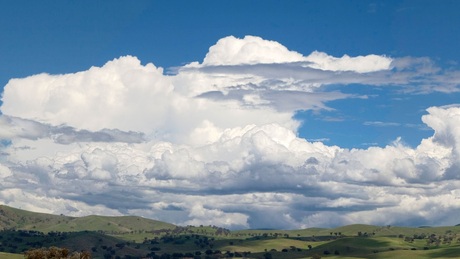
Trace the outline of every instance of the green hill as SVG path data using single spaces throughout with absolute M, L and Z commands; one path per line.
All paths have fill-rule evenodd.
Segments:
M 22 254 L 18 254 L 6 253 L 0 252 L 0 259 L 24 259 L 24 256 Z
M 9 229 L 16 229 L 40 231 L 46 233 L 53 231 L 58 232 L 100 231 L 116 234 L 136 232 L 137 231 L 151 231 L 163 229 L 175 229 L 175 225 L 163 222 L 135 216 L 124 216 L 118 217 L 100 216 L 72 217 L 61 215 L 54 215 L 42 213 L 37 213 L 14 208 L 3 205 L 0 205 L 0 230 Z
M 4 205 L 0 205 L 0 230 L 9 229 L 32 229 L 37 227 L 37 225 L 41 228 L 45 228 L 51 226 L 64 219 L 70 220 L 70 217 L 66 217 L 48 214 L 41 213 L 37 213 L 10 207 Z
M 134 216 L 111 217 L 101 216 L 72 217 L 31 212 L 0 205 L 0 253 L 0 258 L 19 258 L 20 254 L 29 249 L 54 246 L 67 248 L 73 251 L 85 250 L 91 252 L 94 258 L 124 257 L 131 258 L 141 258 L 154 255 L 156 259 L 162 255 L 180 258 L 184 257 L 191 258 L 199 254 L 198 258 L 215 258 L 243 256 L 250 258 L 268 258 L 279 259 L 310 258 L 316 254 L 326 258 L 458 258 L 460 254 L 460 226 L 440 227 L 424 227 L 416 228 L 393 226 L 377 226 L 361 224 L 348 225 L 335 228 L 313 228 L 293 230 L 245 230 L 233 231 L 215 226 L 190 226 L 182 227 L 167 223 Z

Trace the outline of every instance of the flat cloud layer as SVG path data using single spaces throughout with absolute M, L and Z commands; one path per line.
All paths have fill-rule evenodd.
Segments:
M 460 106 L 430 107 L 421 120 L 436 132 L 413 149 L 396 140 L 392 145 L 362 149 L 346 149 L 317 142 L 310 142 L 297 136 L 299 122 L 292 118 L 296 111 L 330 109 L 326 102 L 339 99 L 367 97 L 334 91 L 325 91 L 324 85 L 362 84 L 381 87 L 398 85 L 409 91 L 417 84 L 426 86 L 423 91 L 458 91 L 458 86 L 452 83 L 439 86 L 455 73 L 441 74 L 428 60 L 407 57 L 398 59 L 375 55 L 336 58 L 316 51 L 307 56 L 289 50 L 279 43 L 251 36 L 240 39 L 229 37 L 221 39 L 211 48 L 202 63 L 194 62 L 177 69 L 176 75 L 165 75 L 163 69 L 150 64 L 143 65 L 136 57 L 128 56 L 109 61 L 103 66 L 72 74 L 57 75 L 41 74 L 19 79 L 11 79 L 4 89 L 0 120 L 1 157 L 0 162 L 0 202 L 30 210 L 70 215 L 105 214 L 116 215 L 135 214 L 179 224 L 211 224 L 232 228 L 298 228 L 316 226 L 331 226 L 354 223 L 420 225 L 457 224 L 460 206 Z

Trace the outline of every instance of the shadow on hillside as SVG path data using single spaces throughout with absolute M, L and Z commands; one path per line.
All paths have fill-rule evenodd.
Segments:
M 453 247 L 443 248 L 429 253 L 430 257 L 434 258 L 445 257 L 455 258 L 459 258 L 460 254 L 460 246 L 456 246 L 458 247 Z
M 365 255 L 387 251 L 394 246 L 391 242 L 370 238 L 345 237 L 315 247 L 315 250 L 322 251 L 328 251 L 332 253 L 332 251 L 339 251 L 340 255 Z

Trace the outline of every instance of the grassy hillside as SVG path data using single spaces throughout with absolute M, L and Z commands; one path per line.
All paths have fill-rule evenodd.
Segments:
M 458 258 L 460 254 L 460 226 L 414 228 L 391 226 L 378 226 L 358 224 L 329 229 L 323 228 L 314 228 L 294 230 L 248 230 L 232 231 L 214 226 L 194 226 L 180 227 L 167 223 L 134 216 L 116 217 L 97 216 L 71 217 L 30 212 L 0 205 L 0 238 L 0 258 L 23 258 L 19 254 L 29 249 L 53 246 L 68 248 L 72 251 L 88 250 L 96 258 L 120 257 L 141 258 L 148 255 L 154 258 L 167 254 L 174 258 L 191 257 L 203 258 L 207 257 L 214 258 L 244 256 L 248 258 L 264 258 L 283 259 L 310 258 L 315 254 L 329 258 Z
M 74 217 L 63 216 L 31 212 L 10 207 L 4 205 L 0 205 L 0 230 L 5 229 L 13 229 L 34 230 L 46 233 L 53 231 L 64 232 L 93 231 L 100 231 L 110 233 L 127 233 L 143 231 L 152 231 L 162 229 L 172 229 L 176 227 L 175 225 L 159 221 L 133 216 L 114 217 L 100 216 Z
M 0 252 L 0 259 L 24 259 L 24 256 L 22 254 L 18 254 L 6 253 Z
M 74 218 L 41 213 L 37 213 L 14 208 L 3 205 L 0 205 L 0 230 L 5 229 L 17 228 L 20 229 L 33 229 L 37 227 L 41 229 L 52 226 L 59 222 L 63 220 L 70 220 Z

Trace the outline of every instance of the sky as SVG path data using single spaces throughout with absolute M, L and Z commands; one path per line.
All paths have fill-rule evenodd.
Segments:
M 241 1 L 7 1 L 0 1 L 0 203 L 28 210 L 73 216 L 98 215 L 137 215 L 181 225 L 215 225 L 232 229 L 257 228 L 294 229 L 312 227 L 332 227 L 354 223 L 410 226 L 459 224 L 460 202 L 460 23 L 459 1 Z

